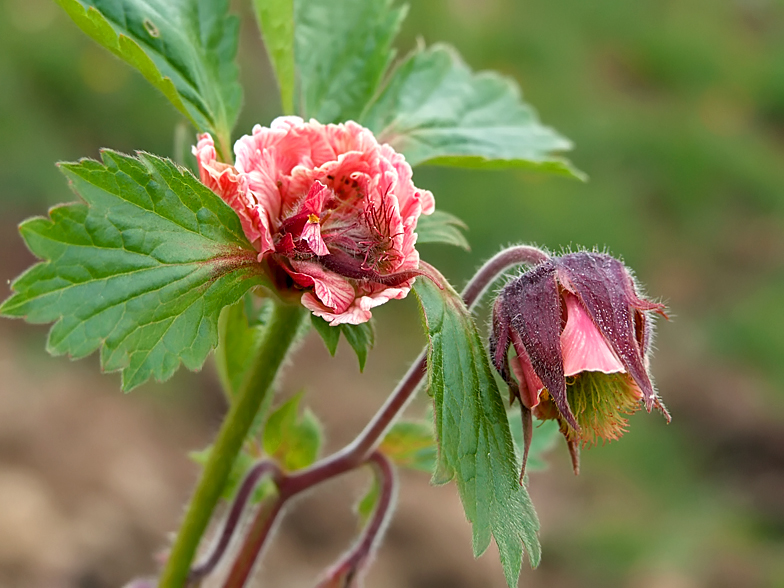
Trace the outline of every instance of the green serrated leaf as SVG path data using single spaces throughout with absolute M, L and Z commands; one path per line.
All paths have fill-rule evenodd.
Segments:
M 380 142 L 388 143 L 404 155 L 412 166 L 423 163 L 465 167 L 498 168 L 518 167 L 535 169 L 584 179 L 584 175 L 556 153 L 571 149 L 571 143 L 552 129 L 542 125 L 533 109 L 522 100 L 519 88 L 512 80 L 493 72 L 474 73 L 468 68 L 454 49 L 443 44 L 417 49 L 394 71 L 385 87 L 361 118 L 361 122 L 376 134 Z
M 470 252 L 470 246 L 462 231 L 469 229 L 467 225 L 459 218 L 447 212 L 439 210 L 435 210 L 431 215 L 423 215 L 419 217 L 416 228 L 417 238 L 417 244 L 428 243 L 442 243 L 459 247 Z
M 341 330 L 345 338 L 356 354 L 358 359 L 360 372 L 364 370 L 365 365 L 369 351 L 374 345 L 375 334 L 372 320 L 361 324 L 355 325 L 345 324 L 341 325 Z
M 85 33 L 142 73 L 146 79 L 156 87 L 201 131 L 210 131 L 217 136 L 220 150 L 227 151 L 230 133 L 240 109 L 242 96 L 235 59 L 238 45 L 239 19 L 228 14 L 229 0 L 56 0 Z
M 265 453 L 276 459 L 286 471 L 292 471 L 304 468 L 314 463 L 317 458 L 322 439 L 321 427 L 315 415 L 307 408 L 299 418 L 299 407 L 302 396 L 302 392 L 295 395 L 270 413 L 263 431 L 263 445 Z
M 458 294 L 447 284 L 442 291 L 429 280 L 418 280 L 413 288 L 422 306 L 429 340 L 428 357 L 428 390 L 434 399 L 437 437 L 439 444 L 439 477 L 454 475 L 467 518 L 472 523 L 474 555 L 481 556 L 494 536 L 509 587 L 516 586 L 521 566 L 524 544 L 532 565 L 537 566 L 540 559 L 540 548 L 537 537 L 539 523 L 527 492 L 518 482 L 518 464 L 503 402 L 488 361 L 486 350 L 472 318 Z
M 331 356 L 335 355 L 339 341 L 341 332 L 340 326 L 331 327 L 326 320 L 311 314 L 311 321 L 313 326 L 324 342 Z
M 356 120 L 374 95 L 394 55 L 391 46 L 406 12 L 406 7 L 392 8 L 392 0 L 294 0 L 295 29 L 295 56 L 299 85 L 299 111 L 306 118 L 313 117 L 323 123 Z
M 560 434 L 557 421 L 553 420 L 540 421 L 534 418 L 533 425 L 533 433 L 525 472 L 540 471 L 546 469 L 548 465 L 544 456 L 555 444 Z M 513 439 L 519 456 L 523 454 L 524 444 L 521 415 L 519 410 L 510 410 L 507 415 Z
M 42 261 L 21 275 L 12 285 L 15 293 L 0 306 L 0 315 L 25 318 L 29 323 L 54 323 L 46 346 L 53 355 L 68 354 L 75 358 L 85 357 L 100 347 L 101 367 L 106 371 L 122 370 L 123 389 L 129 390 L 152 378 L 162 381 L 170 377 L 182 361 L 190 370 L 198 370 L 217 341 L 217 321 L 222 308 L 239 300 L 246 291 L 262 283 L 253 248 L 244 236 L 237 214 L 189 173 L 169 161 L 141 152 L 137 158 L 110 151 L 103 151 L 103 162 L 84 160 L 59 166 L 84 202 L 59 206 L 50 210 L 50 218 L 34 218 L 23 222 L 19 229 L 30 250 Z
M 394 424 L 379 446 L 378 450 L 388 457 L 398 466 L 433 473 L 435 469 L 437 458 L 437 447 L 435 441 L 432 423 L 421 421 L 401 421 Z
M 258 23 L 277 78 L 280 91 L 282 108 L 285 114 L 292 114 L 294 110 L 295 65 L 294 58 L 294 0 L 254 0 L 253 2 Z

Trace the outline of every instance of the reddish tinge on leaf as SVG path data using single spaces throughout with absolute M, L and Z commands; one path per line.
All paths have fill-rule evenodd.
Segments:
M 621 262 L 604 253 L 578 252 L 545 260 L 505 286 L 494 303 L 491 342 L 493 362 L 522 406 L 527 449 L 530 439 L 532 414 L 540 419 L 557 419 L 571 451 L 575 472 L 579 472 L 579 448 L 603 440 L 616 440 L 626 431 L 626 416 L 635 412 L 643 403 L 649 413 L 655 405 L 669 421 L 669 415 L 655 392 L 648 370 L 653 312 L 664 315 L 664 306 L 639 297 L 631 273 Z M 510 360 L 508 351 L 511 347 L 515 351 Z
M 301 291 L 301 304 L 333 325 L 344 323 L 357 324 L 370 320 L 372 308 L 389 300 L 405 297 L 420 272 L 415 230 L 420 214 L 432 214 L 435 200 L 429 191 L 416 189 L 412 181 L 412 172 L 404 157 L 386 144 L 381 146 L 370 131 L 353 122 L 323 125 L 314 120 L 306 122 L 296 116 L 274 119 L 270 128 L 258 126 L 235 143 L 235 166 L 218 162 L 212 138 L 203 133 L 194 149 L 202 181 L 224 199 L 239 215 L 246 235 L 259 253 L 259 257 L 280 289 Z

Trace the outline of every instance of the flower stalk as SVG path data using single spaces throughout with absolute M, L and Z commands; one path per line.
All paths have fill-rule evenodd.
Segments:
M 208 525 L 214 509 L 220 497 L 232 467 L 258 411 L 268 393 L 306 315 L 305 310 L 298 306 L 275 303 L 271 316 L 251 369 L 230 408 L 211 450 L 209 458 L 190 503 L 160 579 L 159 588 L 182 588 L 187 580 L 193 560 L 201 538 Z

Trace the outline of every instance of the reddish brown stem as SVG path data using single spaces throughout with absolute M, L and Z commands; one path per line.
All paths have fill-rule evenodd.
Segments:
M 268 537 L 279 513 L 287 499 L 279 495 L 277 499 L 265 501 L 259 508 L 253 521 L 245 537 L 241 548 L 228 577 L 224 583 L 224 588 L 240 587 L 244 586 L 252 571 L 258 556 Z
M 226 550 L 241 518 L 242 513 L 254 491 L 263 477 L 270 474 L 276 485 L 281 483 L 282 473 L 278 465 L 274 461 L 265 460 L 255 464 L 247 474 L 236 494 L 220 535 L 208 556 L 200 563 L 192 569 L 189 575 L 189 581 L 195 582 L 209 574 L 219 562 Z
M 376 476 L 380 486 L 380 493 L 371 519 L 365 528 L 359 540 L 346 555 L 326 573 L 326 577 L 319 586 L 332 586 L 335 580 L 342 579 L 345 585 L 354 585 L 350 583 L 360 571 L 361 566 L 369 559 L 380 542 L 393 511 L 393 503 L 396 490 L 396 480 L 393 467 L 389 459 L 376 450 L 370 456 L 367 463 L 372 464 L 376 472 Z

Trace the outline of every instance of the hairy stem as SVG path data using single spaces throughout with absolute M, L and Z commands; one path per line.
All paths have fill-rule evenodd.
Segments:
M 396 491 L 396 480 L 393 467 L 388 458 L 376 450 L 369 457 L 367 463 L 373 465 L 380 488 L 379 498 L 372 515 L 359 540 L 347 554 L 343 556 L 339 562 L 329 570 L 325 579 L 319 586 L 332 586 L 336 579 L 341 579 L 347 585 L 351 585 L 352 581 L 360 571 L 360 567 L 370 558 L 383 537 L 384 532 L 393 512 L 393 502 Z
M 285 305 L 276 303 L 252 366 L 234 400 L 217 436 L 197 487 L 190 503 L 160 580 L 159 588 L 181 588 L 185 585 L 196 550 L 222 492 L 231 469 L 257 413 L 268 392 L 306 314 L 302 307 Z
M 504 249 L 484 263 L 467 285 L 462 294 L 465 304 L 471 309 L 477 304 L 483 295 L 497 279 L 501 277 L 505 271 L 514 266 L 523 264 L 528 265 L 536 265 L 546 260 L 550 257 L 542 250 L 532 246 L 519 245 Z
M 275 461 L 265 460 L 257 463 L 249 470 L 237 493 L 224 523 L 222 530 L 209 555 L 205 557 L 203 561 L 192 569 L 189 577 L 190 581 L 196 581 L 208 575 L 219 562 L 226 550 L 235 532 L 243 512 L 254 491 L 264 476 L 270 475 L 277 486 L 281 484 L 282 472 Z
M 260 506 L 251 524 L 238 554 L 227 578 L 224 583 L 224 588 L 240 588 L 244 586 L 251 573 L 260 552 L 270 534 L 276 519 L 284 504 L 287 497 L 281 496 L 267 500 Z

